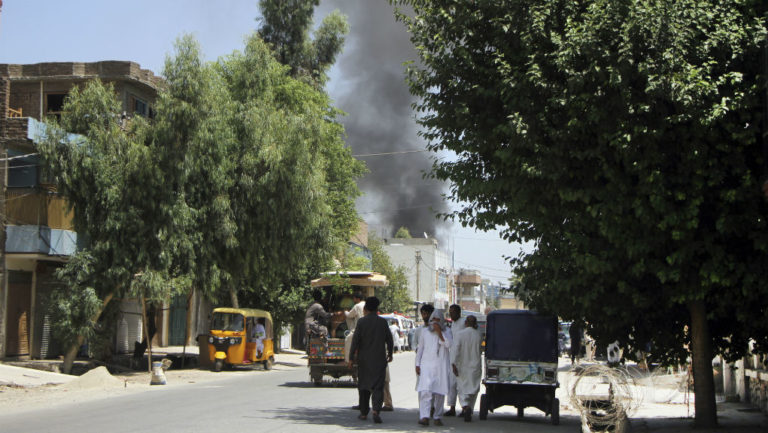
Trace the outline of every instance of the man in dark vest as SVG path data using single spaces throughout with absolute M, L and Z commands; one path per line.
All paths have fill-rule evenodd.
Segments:
M 368 297 L 365 301 L 364 311 L 365 316 L 357 322 L 351 346 L 349 367 L 351 368 L 355 360 L 358 366 L 358 386 L 360 413 L 359 419 L 365 420 L 370 408 L 368 400 L 372 400 L 373 422 L 378 423 L 382 422 L 380 415 L 383 402 L 383 390 L 385 383 L 387 364 L 392 361 L 393 351 L 393 339 L 386 320 L 378 316 L 377 312 L 380 301 L 375 297 Z

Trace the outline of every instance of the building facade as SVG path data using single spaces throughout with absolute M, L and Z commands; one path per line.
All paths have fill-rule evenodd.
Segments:
M 90 63 L 68 62 L 30 64 L 0 64 L 0 148 L 2 195 L 0 210 L 5 217 L 0 237 L 0 357 L 44 358 L 55 353 L 44 309 L 46 297 L 58 283 L 52 274 L 76 251 L 78 240 L 66 203 L 46 175 L 35 154 L 33 141 L 44 127 L 43 119 L 60 116 L 65 97 L 72 88 L 94 78 L 112 84 L 127 116 L 152 116 L 151 102 L 155 99 L 162 80 L 132 61 L 105 61 Z M 168 323 L 179 318 L 158 317 L 159 324 Z M 117 342 L 122 347 L 126 342 Z
M 438 247 L 438 240 L 431 238 L 383 238 L 383 248 L 390 258 L 393 265 L 405 267 L 410 296 L 417 304 L 424 303 L 431 303 L 437 308 L 446 309 L 454 300 L 454 285 L 453 270 L 449 254 Z
M 459 269 L 455 275 L 456 297 L 456 302 L 464 311 L 471 312 L 484 313 L 485 309 L 485 294 L 483 290 L 482 277 L 478 271 L 470 269 Z

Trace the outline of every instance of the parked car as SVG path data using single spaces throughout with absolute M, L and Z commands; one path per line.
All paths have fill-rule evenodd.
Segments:
M 572 322 L 559 322 L 558 327 L 558 348 L 561 355 L 566 355 L 570 352 L 571 342 L 569 331 Z
M 415 327 L 414 321 L 399 314 L 393 313 L 391 314 L 383 314 L 379 316 L 386 319 L 389 324 L 395 324 L 399 327 L 398 341 L 394 341 L 395 347 L 400 347 L 401 350 L 412 350 L 410 335 Z

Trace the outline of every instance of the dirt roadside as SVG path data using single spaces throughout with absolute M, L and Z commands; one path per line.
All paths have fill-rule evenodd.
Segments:
M 0 373 L 0 406 L 2 414 L 7 415 L 25 412 L 31 410 L 75 403 L 80 403 L 140 392 L 154 391 L 169 387 L 189 386 L 198 383 L 241 375 L 268 374 L 261 366 L 247 368 L 240 368 L 220 373 L 216 373 L 204 368 L 169 370 L 165 371 L 166 385 L 150 385 L 153 376 L 148 372 L 131 372 L 111 374 L 103 367 L 92 370 L 81 376 L 66 376 L 58 379 L 52 372 L 42 375 L 36 370 L 29 370 L 28 376 L 43 376 L 42 381 L 55 382 L 38 385 L 18 385 L 8 380 L 4 381 Z M 276 371 L 306 368 L 306 361 L 301 354 L 289 353 L 277 354 L 273 368 Z

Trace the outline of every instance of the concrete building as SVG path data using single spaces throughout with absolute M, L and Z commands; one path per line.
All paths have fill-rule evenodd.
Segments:
M 514 293 L 508 292 L 503 292 L 499 298 L 499 309 L 527 309 L 527 308 L 524 302 L 516 297 Z
M 162 80 L 132 61 L 104 61 L 91 63 L 69 62 L 29 64 L 0 64 L 0 150 L 2 193 L 0 209 L 5 218 L 0 237 L 0 357 L 43 358 L 56 354 L 44 309 L 44 299 L 58 283 L 53 274 L 77 248 L 79 240 L 65 202 L 40 166 L 34 151 L 33 140 L 44 126 L 41 121 L 48 117 L 60 116 L 65 97 L 72 88 L 95 78 L 113 85 L 127 117 L 137 115 L 153 117 L 152 105 Z M 180 344 L 186 331 L 186 317 L 187 299 L 168 300 L 169 308 L 163 308 L 156 318 L 158 333 L 156 337 L 157 344 Z M 118 320 L 116 351 L 133 351 L 132 339 L 140 339 L 141 329 L 135 301 L 121 300 L 121 316 Z
M 456 291 L 456 297 L 454 303 L 460 305 L 463 310 L 474 312 L 484 313 L 485 309 L 485 296 L 482 285 L 482 277 L 478 271 L 469 269 L 459 269 L 454 276 Z
M 418 303 L 432 303 L 435 307 L 446 309 L 454 300 L 454 288 L 453 273 L 449 254 L 438 247 L 438 240 L 431 238 L 383 238 L 383 248 L 395 266 L 401 266 L 405 268 L 411 298 Z
M 483 279 L 482 284 L 483 293 L 485 293 L 485 310 L 486 312 L 493 309 L 500 309 L 500 304 L 501 296 L 505 287 L 497 282 L 493 282 L 488 279 Z

